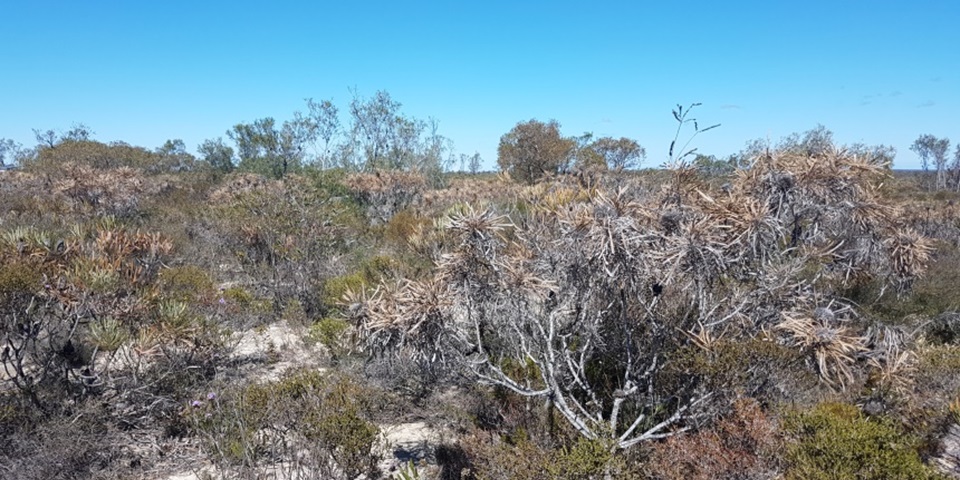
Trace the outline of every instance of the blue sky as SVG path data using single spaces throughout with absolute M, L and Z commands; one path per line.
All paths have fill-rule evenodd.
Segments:
M 0 3 L 0 136 L 33 145 L 32 128 L 68 129 L 76 121 L 91 126 L 101 141 L 119 140 L 152 148 L 171 138 L 182 138 L 192 151 L 203 139 L 221 136 L 235 123 L 271 116 L 281 121 L 304 109 L 304 98 L 331 99 L 345 109 L 354 88 L 367 97 L 382 89 L 404 105 L 404 113 L 420 118 L 435 117 L 458 153 L 480 152 L 488 169 L 495 165 L 498 138 L 520 121 L 557 119 L 567 135 L 586 133 L 636 138 L 648 151 L 647 167 L 663 163 L 675 127 L 670 111 L 678 103 L 703 102 L 696 114 L 702 124 L 723 124 L 693 141 L 700 151 L 722 156 L 740 150 L 749 139 L 777 139 L 824 124 L 840 142 L 884 143 L 898 148 L 897 168 L 915 168 L 919 162 L 908 146 L 924 132 L 960 141 L 960 1 L 875 1 L 615 2 L 464 2 L 310 2 L 88 1 L 10 0 Z

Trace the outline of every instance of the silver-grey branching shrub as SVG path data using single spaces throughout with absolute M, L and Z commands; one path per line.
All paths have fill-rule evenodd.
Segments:
M 837 292 L 865 279 L 881 279 L 893 289 L 905 289 L 923 271 L 931 249 L 928 240 L 898 224 L 896 210 L 882 202 L 875 191 L 889 170 L 876 161 L 835 150 L 815 157 L 788 152 L 763 155 L 747 169 L 737 171 L 730 184 L 716 190 L 697 182 L 694 171 L 679 165 L 665 188 L 652 193 L 630 186 L 612 190 L 592 186 L 576 195 L 543 199 L 515 214 L 490 208 L 463 208 L 442 220 L 445 240 L 428 277 L 389 284 L 350 300 L 371 351 L 380 355 L 411 354 L 438 367 L 462 370 L 478 381 L 548 402 L 581 436 L 622 449 L 692 429 L 730 403 L 733 387 L 710 382 L 709 373 L 677 366 L 693 350 L 707 355 L 732 342 L 776 345 L 796 351 L 830 388 L 843 388 L 861 379 L 869 344 L 861 333 L 857 308 L 842 300 Z M 731 365 L 755 376 L 765 376 L 764 364 Z

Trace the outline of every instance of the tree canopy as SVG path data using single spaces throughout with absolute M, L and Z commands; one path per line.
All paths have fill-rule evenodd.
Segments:
M 545 123 L 534 119 L 524 122 L 520 122 L 506 134 L 501 137 L 498 148 L 498 165 L 515 179 L 522 182 L 532 183 L 547 173 L 557 173 L 568 164 L 575 142 L 571 139 L 563 137 L 560 133 L 560 125 L 555 119 Z

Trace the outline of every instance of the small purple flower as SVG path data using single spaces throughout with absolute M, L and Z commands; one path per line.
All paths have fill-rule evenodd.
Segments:
M 217 398 L 217 394 L 215 392 L 211 392 L 207 394 L 207 399 L 213 401 L 211 400 L 215 400 Z
M 50 289 L 51 287 L 51 285 L 49 284 L 45 284 L 44 287 L 46 289 Z
M 199 400 L 194 400 L 191 402 L 191 406 L 197 408 L 201 407 L 203 404 L 203 402 Z
M 226 304 L 226 300 L 222 297 L 220 298 L 219 299 L 219 304 L 224 305 Z

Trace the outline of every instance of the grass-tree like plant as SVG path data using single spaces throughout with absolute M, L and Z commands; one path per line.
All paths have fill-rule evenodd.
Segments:
M 898 226 L 895 211 L 876 200 L 875 188 L 887 173 L 886 167 L 872 160 L 832 150 L 815 158 L 799 152 L 774 152 L 755 159 L 750 168 L 736 172 L 729 185 L 714 189 L 702 184 L 680 164 L 670 187 L 651 193 L 639 187 L 596 188 L 555 199 L 545 198 L 511 215 L 491 208 L 461 208 L 442 220 L 444 244 L 428 277 L 387 285 L 359 300 L 351 309 L 360 319 L 369 345 L 377 353 L 411 352 L 425 361 L 461 369 L 482 383 L 499 386 L 522 396 L 543 399 L 583 436 L 620 450 L 692 429 L 728 405 L 736 388 L 759 389 L 771 374 L 763 362 L 742 362 L 711 370 L 694 368 L 685 360 L 697 355 L 711 362 L 732 345 L 769 345 L 795 354 L 834 389 L 854 382 L 870 348 L 855 307 L 842 299 L 841 292 L 856 282 L 879 278 L 900 289 L 922 272 L 931 249 L 928 240 Z M 717 370 L 737 370 L 739 380 L 741 384 L 717 382 Z

